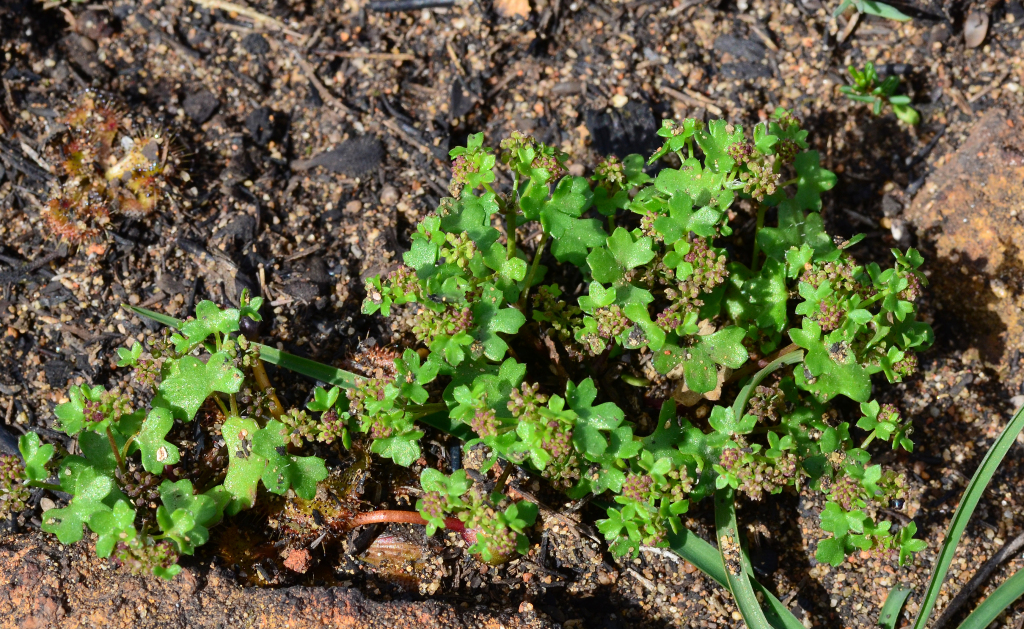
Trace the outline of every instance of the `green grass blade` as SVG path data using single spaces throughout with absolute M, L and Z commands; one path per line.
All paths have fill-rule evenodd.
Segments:
M 1024 594 L 1024 569 L 1019 569 L 1002 584 L 975 609 L 964 621 L 960 626 L 960 629 L 983 629 L 995 620 L 999 614 Z
M 878 625 L 887 629 L 894 629 L 906 600 L 913 589 L 899 582 L 891 588 L 884 604 L 879 614 Z
M 732 408 L 735 422 L 741 420 L 746 406 L 753 391 L 768 375 L 783 365 L 794 364 L 803 360 L 805 353 L 801 350 L 797 350 L 780 356 L 756 373 L 751 379 L 741 390 L 736 399 Z
M 729 588 L 728 577 L 720 554 L 715 547 L 684 527 L 679 533 L 669 533 L 668 540 L 671 550 L 700 570 L 723 587 Z M 765 615 L 773 629 L 804 629 L 803 625 L 777 597 L 756 581 L 751 581 L 755 592 L 761 592 L 766 607 Z
M 466 441 L 476 438 L 477 436 L 467 424 L 451 419 L 448 411 L 440 411 L 417 419 L 416 421 L 433 427 L 441 431 L 456 437 L 461 440 Z
M 182 320 L 147 309 L 125 304 L 121 306 L 142 317 L 156 321 L 164 325 L 177 329 L 183 324 Z
M 358 375 L 315 361 L 297 356 L 266 345 L 259 344 L 260 352 L 260 357 L 263 361 L 301 374 L 325 383 L 350 389 L 356 387 Z
M 873 0 L 861 0 L 860 10 L 864 13 L 889 19 L 902 22 L 911 20 L 911 17 L 903 13 L 891 5 Z
M 726 487 L 715 491 L 715 523 L 720 555 L 724 565 L 729 589 L 748 629 L 769 629 L 770 625 L 756 597 L 750 581 L 752 573 L 748 558 L 742 548 L 735 515 L 734 490 Z
M 912 629 L 924 629 L 929 619 L 959 542 L 972 514 L 985 491 L 994 473 L 1018 435 L 1024 428 L 1024 407 L 1018 409 L 1009 423 L 986 454 L 978 469 L 971 480 L 954 514 L 937 559 L 933 573 L 921 605 L 921 610 Z

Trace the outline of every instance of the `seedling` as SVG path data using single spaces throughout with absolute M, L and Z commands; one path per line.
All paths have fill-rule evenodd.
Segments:
M 173 146 L 172 137 L 156 126 L 138 130 L 118 106 L 96 92 L 86 91 L 77 99 L 78 103 L 60 120 L 68 127 L 62 144 L 53 151 L 52 157 L 58 165 L 59 183 L 55 185 L 43 212 L 50 234 L 74 245 L 96 240 L 116 217 L 141 218 L 149 216 L 174 193 L 177 178 L 188 182 L 188 175 L 180 169 L 180 151 Z
M 920 114 L 910 105 L 911 101 L 907 95 L 894 95 L 899 86 L 899 76 L 889 75 L 885 80 L 880 82 L 873 63 L 868 62 L 863 71 L 859 71 L 851 64 L 848 69 L 854 84 L 850 86 L 840 86 L 840 91 L 852 100 L 871 104 L 873 115 L 881 115 L 883 107 L 887 103 L 891 106 L 895 115 L 906 124 L 913 126 L 918 124 L 920 120 Z

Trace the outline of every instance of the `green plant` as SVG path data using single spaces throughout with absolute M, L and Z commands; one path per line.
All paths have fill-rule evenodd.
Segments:
M 913 126 L 918 124 L 920 120 L 920 114 L 910 105 L 911 101 L 907 95 L 894 95 L 899 86 L 899 76 L 891 75 L 880 82 L 873 63 L 868 61 L 863 71 L 859 71 L 852 64 L 847 68 L 853 81 L 853 85 L 847 86 L 840 86 L 840 91 L 852 100 L 871 104 L 873 115 L 881 115 L 883 105 L 889 102 L 895 115 L 905 123 Z
M 501 458 L 530 468 L 573 497 L 610 496 L 606 519 L 597 522 L 616 554 L 637 553 L 641 545 L 670 546 L 733 591 L 750 626 L 795 626 L 792 614 L 752 579 L 732 505 L 737 492 L 755 501 L 790 488 L 822 492 L 828 499 L 820 524 L 833 535 L 818 545 L 818 559 L 837 565 L 855 549 L 896 554 L 902 564 L 923 547 L 912 524 L 899 529 L 871 517 L 880 508 L 904 500 L 904 478 L 871 462 L 867 447 L 878 441 L 910 449 L 910 425 L 893 409 L 869 401 L 873 373 L 895 382 L 917 370 L 915 351 L 931 345 L 931 328 L 916 319 L 916 302 L 924 284 L 919 253 L 894 251 L 895 267 L 858 266 L 847 252 L 860 238 L 836 243 L 822 230 L 821 195 L 835 184 L 793 117 L 781 109 L 747 140 L 741 128 L 722 122 L 666 121 L 659 133 L 666 141 L 647 163 L 672 155 L 679 163 L 649 177 L 642 156 L 601 162 L 592 180 L 564 175 L 562 154 L 517 133 L 502 142 L 500 153 L 485 147 L 479 134 L 453 153 L 453 195 L 417 226 L 403 267 L 367 282 L 364 312 L 388 315 L 402 307 L 410 346 L 395 361 L 391 375 L 353 379 L 351 374 L 280 355 L 278 363 L 347 389 L 334 410 L 372 439 L 371 450 L 406 466 L 419 458 L 424 423 L 488 447 L 492 455 L 484 470 Z M 708 559 L 712 548 L 683 529 L 678 515 L 714 492 L 720 564 Z M 755 215 L 756 231 L 747 264 L 739 260 L 729 222 L 735 200 L 744 198 Z M 457 475 L 418 508 L 433 523 L 465 508 Z M 861 403 L 863 438 L 828 405 L 839 394 Z M 513 185 L 501 193 L 492 186 L 498 165 L 508 169 Z M 667 397 L 656 420 L 643 421 L 648 400 Z M 521 248 L 517 232 L 541 234 L 532 255 Z M 629 405 L 637 422 L 627 420 L 621 405 Z M 541 262 L 548 242 L 553 264 Z
M 607 505 L 607 517 L 597 523 L 616 555 L 637 554 L 641 545 L 671 546 L 732 590 L 752 626 L 792 626 L 793 616 L 751 578 L 733 508 L 736 493 L 756 501 L 789 489 L 819 492 L 828 499 L 820 524 L 831 535 L 818 545 L 818 559 L 837 565 L 853 550 L 898 553 L 902 564 L 922 546 L 911 525 L 898 530 L 874 519 L 877 509 L 904 498 L 904 478 L 871 462 L 868 446 L 882 442 L 909 449 L 910 426 L 893 410 L 871 402 L 871 376 L 879 372 L 895 382 L 917 370 L 915 353 L 933 342 L 930 326 L 915 319 L 923 283 L 917 251 L 896 252 L 893 268 L 855 264 L 848 251 L 860 238 L 834 242 L 821 227 L 821 195 L 835 184 L 795 119 L 781 108 L 748 139 L 742 128 L 722 122 L 666 121 L 659 132 L 665 145 L 648 160 L 636 155 L 600 163 L 593 179 L 565 175 L 563 153 L 515 133 L 493 151 L 478 134 L 453 153 L 453 194 L 418 225 L 402 267 L 387 276 L 367 280 L 364 313 L 404 311 L 409 345 L 370 377 L 361 377 L 259 345 L 259 357 L 336 385 L 316 390 L 308 413 L 284 413 L 275 398 L 244 414 L 236 409 L 234 382 L 268 384 L 259 360 L 236 378 L 227 357 L 216 358 L 244 313 L 204 305 L 197 321 L 183 322 L 135 308 L 182 331 L 169 337 L 178 362 L 203 345 L 211 356 L 189 368 L 160 369 L 165 381 L 196 370 L 196 394 L 183 398 L 184 385 L 160 386 L 155 406 L 172 393 L 179 408 L 197 408 L 210 396 L 223 407 L 230 463 L 219 514 L 249 506 L 260 478 L 274 492 L 292 485 L 312 492 L 323 465 L 309 458 L 296 475 L 266 475 L 267 465 L 238 457 L 239 451 L 270 459 L 281 449 L 366 439 L 372 452 L 406 466 L 420 459 L 424 425 L 440 428 L 491 452 L 482 473 L 502 459 L 537 472 L 574 499 L 592 494 Z M 464 530 L 484 560 L 497 560 L 525 547 L 523 535 L 535 515 L 529 505 L 508 505 L 500 492 L 467 486 L 464 474 L 426 470 L 417 514 L 360 514 L 353 521 L 405 521 Z M 720 566 L 707 562 L 708 545 L 684 530 L 679 515 L 714 492 Z M 126 408 L 110 441 L 123 460 L 145 441 L 151 452 L 159 440 L 135 438 Z M 757 230 L 747 253 L 729 225 L 742 202 L 753 214 Z M 829 405 L 839 395 L 863 404 L 856 428 Z M 506 168 L 513 184 L 501 192 L 493 188 L 496 168 Z M 677 160 L 651 177 L 644 168 L 662 158 Z M 524 250 L 519 233 L 541 235 L 533 251 Z M 134 349 L 122 351 L 125 364 L 140 360 Z M 756 603 L 758 590 L 765 598 L 767 616 Z
M 876 0 L 844 0 L 834 12 L 833 17 L 839 16 L 852 6 L 860 13 L 877 16 L 898 21 L 909 21 L 911 18 L 894 7 L 886 3 L 880 2 Z
M 86 526 L 96 535 L 95 550 L 100 557 L 112 556 L 133 573 L 148 572 L 170 579 L 181 570 L 176 560 L 209 541 L 209 530 L 225 517 L 256 506 L 260 484 L 266 492 L 311 501 L 328 473 L 322 457 L 301 455 L 312 442 L 332 444 L 335 438 L 346 439 L 346 420 L 339 420 L 333 409 L 338 395 L 318 389 L 308 409 L 322 412 L 316 420 L 301 409 L 284 410 L 259 358 L 264 351 L 279 359 L 282 353 L 249 340 L 238 331 L 248 322 L 259 321 L 262 298 L 249 299 L 245 291 L 239 308 L 223 309 L 206 300 L 196 305 L 196 317 L 181 321 L 143 311 L 173 326 L 177 331 L 117 350 L 119 367 L 133 369 L 133 380 L 153 393 L 146 409 L 135 410 L 132 397 L 120 391 L 85 385 L 70 388 L 67 401 L 56 408 L 59 430 L 77 439 L 81 457 L 42 443 L 36 433 L 25 434 L 19 444 L 24 463 L 11 456 L 0 459 L 0 517 L 22 510 L 28 498 L 26 486 L 64 492 L 72 496 L 67 506 L 43 513 L 42 530 L 55 534 L 63 544 L 81 541 Z M 508 506 L 502 514 L 486 517 L 488 505 L 501 501 L 496 497 L 474 497 L 468 527 L 457 519 L 439 524 L 461 532 L 476 543 L 474 550 L 490 561 L 505 529 L 520 532 L 533 521 L 529 507 Z M 378 522 L 427 522 L 414 512 L 382 511 L 359 513 L 347 505 L 337 511 L 344 527 L 353 527 Z
M 726 486 L 756 500 L 791 487 L 809 486 L 830 498 L 821 525 L 834 536 L 819 545 L 818 558 L 837 565 L 852 550 L 896 551 L 903 562 L 924 543 L 912 539 L 913 524 L 896 532 L 889 521 L 874 523 L 868 513 L 904 496 L 904 478 L 871 463 L 866 446 L 876 440 L 912 448 L 897 411 L 869 402 L 871 373 L 883 372 L 893 382 L 916 370 L 915 350 L 931 343 L 930 327 L 914 320 L 923 278 L 916 270 L 922 261 L 916 251 L 896 252 L 894 269 L 855 265 L 846 251 L 857 241 L 834 244 L 820 226 L 821 195 L 836 181 L 806 144 L 806 132 L 782 109 L 747 141 L 742 129 L 724 122 L 666 121 L 660 132 L 666 143 L 648 162 L 673 153 L 681 164 L 650 178 L 639 155 L 600 164 L 593 181 L 564 175 L 562 154 L 517 133 L 502 142 L 498 153 L 484 146 L 481 134 L 453 153 L 453 197 L 418 225 L 402 269 L 368 280 L 364 312 L 390 315 L 394 308 L 415 303 L 409 335 L 429 351 L 424 358 L 410 348 L 397 360 L 395 380 L 371 379 L 348 391 L 350 417 L 373 438 L 372 451 L 406 465 L 420 456 L 418 420 L 444 407 L 498 457 L 529 466 L 574 497 L 609 492 L 616 504 L 598 524 L 617 554 L 636 553 L 641 544 L 664 545 L 690 503 Z M 755 209 L 757 230 L 747 266 L 713 243 L 732 234 L 728 212 L 737 198 L 749 199 Z M 651 391 L 671 392 L 652 431 L 644 436 L 617 404 L 597 397 L 617 395 L 607 387 L 629 389 L 639 401 Z M 752 366 L 786 355 L 803 363 L 731 405 L 694 405 L 735 395 Z M 870 431 L 861 448 L 854 443 L 849 423 L 830 418 L 828 402 L 839 394 L 864 403 L 860 427 Z M 522 250 L 516 236 L 533 225 L 542 235 L 533 256 Z M 512 187 L 501 194 L 491 186 L 499 163 L 510 172 Z M 562 299 L 574 286 L 585 288 L 575 304 Z M 540 259 L 549 241 L 555 266 L 548 268 Z M 777 227 L 764 225 L 770 207 L 777 215 Z M 506 241 L 492 222 L 504 218 Z M 693 407 L 680 416 L 676 400 Z

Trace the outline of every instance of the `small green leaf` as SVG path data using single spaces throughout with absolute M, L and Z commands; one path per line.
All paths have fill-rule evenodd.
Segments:
M 794 167 L 797 173 L 797 192 L 794 199 L 800 209 L 816 211 L 821 211 L 821 193 L 832 189 L 837 181 L 836 175 L 830 171 L 820 166 L 820 154 L 816 151 L 806 151 L 797 155 L 794 162 Z
M 134 527 L 134 522 L 136 513 L 126 501 L 118 501 L 110 511 L 98 511 L 91 516 L 88 523 L 91 530 L 98 534 L 98 538 L 96 542 L 96 553 L 98 557 L 105 558 L 110 556 L 115 546 L 120 542 L 128 542 L 136 536 L 136 531 Z
M 418 441 L 425 434 L 420 431 L 414 431 L 390 437 L 374 440 L 370 451 L 383 457 L 392 459 L 396 464 L 407 467 L 419 458 L 421 453 Z
M 198 345 L 215 332 L 225 335 L 237 331 L 240 314 L 238 309 L 219 309 L 213 301 L 205 300 L 196 305 L 196 319 L 181 324 L 180 331 L 184 336 L 175 335 L 175 349 L 179 352 L 185 352 L 190 348 Z
M 257 487 L 268 461 L 253 451 L 253 438 L 260 428 L 254 419 L 232 416 L 227 419 L 222 426 L 222 433 L 227 449 L 229 460 L 228 470 L 223 485 L 232 498 L 232 502 L 225 510 L 228 515 L 233 515 L 244 509 L 251 508 L 255 502 Z
M 133 345 L 131 349 L 123 348 L 117 348 L 117 353 L 119 357 L 117 364 L 118 367 L 122 367 L 135 366 L 142 352 L 142 346 L 137 340 Z
M 173 415 L 169 409 L 161 407 L 155 407 L 150 411 L 142 425 L 136 441 L 140 448 L 143 466 L 148 472 L 155 474 L 162 474 L 165 465 L 172 465 L 178 462 L 180 458 L 179 450 L 174 444 L 166 440 L 166 436 L 173 426 L 174 422 Z
M 37 433 L 29 432 L 19 438 L 19 450 L 24 461 L 26 477 L 30 480 L 39 481 L 46 481 L 50 475 L 47 466 L 56 448 L 50 444 L 42 444 Z
M 706 129 L 697 131 L 694 136 L 698 144 L 705 153 L 707 166 L 713 173 L 727 173 L 733 169 L 735 162 L 728 154 L 729 147 L 737 142 L 743 141 L 744 136 L 742 127 L 730 124 L 723 120 L 714 120 L 709 123 Z
M 262 476 L 263 483 L 270 492 L 281 495 L 291 487 L 299 497 L 305 500 L 312 500 L 316 493 L 317 483 L 327 477 L 328 473 L 323 459 L 315 456 L 302 457 L 288 453 L 284 432 L 284 425 L 278 421 L 272 420 L 256 434 L 253 440 L 253 449 L 256 454 L 267 459 L 267 464 Z
M 243 380 L 243 373 L 233 366 L 231 358 L 224 352 L 218 352 L 210 356 L 206 364 L 191 356 L 185 356 L 178 361 L 178 370 L 160 383 L 159 390 L 166 401 L 184 411 L 186 421 L 191 421 L 205 400 L 214 392 L 238 393 Z

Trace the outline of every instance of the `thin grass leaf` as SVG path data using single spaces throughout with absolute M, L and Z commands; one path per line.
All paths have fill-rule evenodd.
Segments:
M 999 614 L 1024 595 L 1024 569 L 1020 569 L 1002 584 L 975 609 L 964 621 L 960 626 L 960 629 L 983 629 L 995 620 Z
M 1024 428 L 1024 406 L 1016 411 L 1009 423 L 986 454 L 981 464 L 971 480 L 954 514 L 938 556 L 933 574 L 921 606 L 921 610 L 914 624 L 914 629 L 923 629 L 927 624 L 959 542 L 972 514 L 985 491 L 994 473 L 1018 435 Z
M 804 352 L 800 350 L 781 355 L 755 374 L 747 384 L 742 388 L 735 401 L 732 409 L 735 422 L 741 420 L 747 404 L 755 388 L 771 373 L 783 365 L 794 364 L 803 360 L 804 356 Z
M 478 437 L 468 425 L 457 420 L 453 420 L 450 416 L 448 411 L 440 411 L 417 419 L 416 421 L 430 426 L 464 441 L 468 441 Z
M 863 13 L 902 22 L 911 20 L 911 17 L 903 13 L 894 7 L 888 4 L 871 0 L 861 0 L 858 4 L 859 10 Z
M 356 388 L 359 377 L 355 374 L 315 361 L 297 356 L 269 346 L 260 344 L 260 357 L 263 361 L 295 372 L 325 383 L 349 389 Z
M 715 491 L 715 523 L 720 555 L 724 564 L 729 589 L 748 629 L 768 629 L 770 625 L 756 597 L 749 578 L 753 574 L 746 553 L 742 547 L 735 515 L 734 492 L 732 488 L 726 487 Z
M 899 582 L 891 588 L 884 604 L 879 614 L 878 621 L 879 626 L 888 629 L 894 629 L 898 620 L 906 600 L 913 589 Z
M 728 588 L 728 577 L 720 554 L 715 547 L 690 530 L 683 528 L 679 533 L 669 533 L 668 540 L 670 549 L 678 555 L 696 567 L 723 587 Z M 755 593 L 760 593 L 766 606 L 765 615 L 768 621 L 774 629 L 803 629 L 804 626 L 778 598 L 758 582 L 752 581 Z
M 147 309 L 125 304 L 121 306 L 142 317 L 150 319 L 172 328 L 179 329 L 184 322 L 182 320 Z

